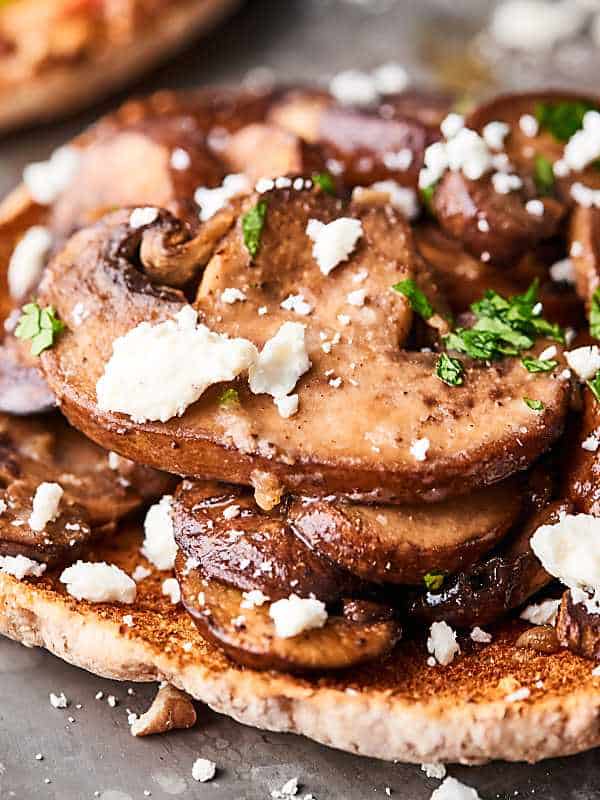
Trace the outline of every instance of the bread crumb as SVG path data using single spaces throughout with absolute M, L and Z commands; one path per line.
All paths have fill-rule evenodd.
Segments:
M 195 709 L 189 695 L 168 684 L 159 689 L 150 708 L 138 718 L 131 722 L 131 734 L 136 737 L 164 733 L 173 729 L 186 729 L 194 726 L 197 719 Z

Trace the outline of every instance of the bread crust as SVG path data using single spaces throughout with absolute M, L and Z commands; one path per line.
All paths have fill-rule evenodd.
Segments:
M 566 651 L 546 657 L 513 646 L 523 626 L 518 623 L 495 630 L 493 644 L 483 647 L 462 641 L 463 653 L 448 667 L 427 668 L 424 644 L 402 643 L 386 662 L 325 678 L 302 678 L 283 673 L 261 672 L 239 667 L 200 637 L 187 614 L 162 596 L 160 586 L 166 573 L 156 573 L 138 584 L 138 598 L 133 606 L 79 603 L 65 594 L 56 572 L 33 584 L 0 574 L 0 632 L 28 646 L 42 646 L 64 660 L 103 677 L 132 681 L 166 680 L 216 710 L 244 723 L 264 729 L 301 734 L 327 745 L 356 754 L 406 762 L 459 762 L 471 765 L 493 759 L 530 762 L 575 753 L 600 744 L 600 682 L 591 676 L 592 664 Z M 143 559 L 138 555 L 139 533 L 133 531 L 88 553 L 90 560 L 106 559 L 130 571 Z M 524 702 L 508 702 L 505 697 L 517 686 L 529 686 L 532 695 Z M 134 626 L 130 628 L 121 621 L 125 614 L 133 614 Z M 534 685 L 542 680 L 543 690 Z M 192 643 L 189 652 L 182 645 Z

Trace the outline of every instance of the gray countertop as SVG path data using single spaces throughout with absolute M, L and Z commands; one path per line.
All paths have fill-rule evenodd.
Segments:
M 266 733 L 243 726 L 199 706 L 197 727 L 192 730 L 137 741 L 130 736 L 126 708 L 139 712 L 147 709 L 156 687 L 139 685 L 130 696 L 127 685 L 103 680 L 68 665 L 40 650 L 29 650 L 7 640 L 0 640 L 0 798 L 67 800 L 99 797 L 103 800 L 138 800 L 150 795 L 154 799 L 203 797 L 227 800 L 268 800 L 271 791 L 297 775 L 301 784 L 300 797 L 311 792 L 317 800 L 355 800 L 390 796 L 411 800 L 427 800 L 438 782 L 425 777 L 418 767 L 373 761 L 340 753 L 296 736 Z M 391 59 L 402 61 L 420 80 L 444 82 L 462 90 L 486 90 L 493 86 L 581 82 L 581 75 L 597 76 L 597 54 L 588 44 L 574 43 L 562 49 L 558 61 L 527 56 L 502 63 L 502 75 L 492 54 L 482 63 L 477 54 L 483 40 L 472 36 L 482 28 L 493 3 L 471 0 L 253 0 L 207 41 L 202 41 L 133 88 L 138 93 L 166 86 L 175 87 L 214 82 L 239 82 L 249 70 L 266 66 L 279 79 L 321 79 L 340 69 L 356 66 L 370 67 Z M 589 800 L 600 797 L 600 770 L 596 751 L 571 758 L 546 762 L 534 766 L 497 764 L 476 768 L 450 767 L 451 774 L 478 788 L 485 800 L 535 797 L 545 800 Z M 124 94 L 68 121 L 16 134 L 0 142 L 0 192 L 17 183 L 23 164 L 46 156 L 51 150 L 122 99 Z M 192 762 L 200 756 L 216 761 L 220 770 L 212 783 L 198 784 L 191 777 Z M 63 691 L 70 700 L 67 710 L 52 709 L 48 693 Z M 119 699 L 116 707 L 111 709 L 104 698 L 111 693 Z M 98 691 L 105 692 L 102 701 L 94 698 Z

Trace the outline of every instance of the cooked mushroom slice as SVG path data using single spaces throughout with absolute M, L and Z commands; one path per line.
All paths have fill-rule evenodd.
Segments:
M 436 120 L 432 125 L 415 112 L 414 97 L 399 95 L 389 96 L 379 108 L 363 109 L 336 105 L 330 96 L 315 91 L 293 90 L 275 104 L 269 114 L 269 120 L 310 142 L 320 144 L 328 158 L 338 162 L 345 184 L 349 186 L 364 185 L 390 178 L 402 184 L 416 187 L 418 173 L 422 165 L 424 151 L 427 145 L 439 138 L 439 112 L 430 114 Z
M 572 213 L 569 228 L 569 257 L 573 266 L 576 289 L 579 296 L 589 310 L 593 294 L 600 285 L 600 209 L 594 207 L 588 208 L 581 206 L 576 206 Z
M 329 615 L 323 627 L 307 630 L 293 637 L 283 638 L 277 636 L 275 625 L 269 614 L 269 604 L 251 608 L 243 608 L 243 592 L 214 580 L 205 580 L 200 569 L 186 570 L 184 556 L 179 554 L 176 561 L 176 572 L 182 591 L 182 600 L 202 635 L 224 650 L 236 662 L 257 669 L 275 669 L 285 671 L 301 671 L 342 669 L 384 657 L 400 638 L 401 630 L 388 608 L 356 602 L 349 605 L 346 616 L 345 612 Z
M 143 322 L 157 323 L 172 317 L 184 306 L 183 295 L 153 286 L 135 266 L 139 244 L 153 227 L 132 231 L 121 212 L 74 236 L 46 272 L 40 301 L 55 306 L 60 317 L 68 319 L 76 302 L 91 310 L 84 326 L 67 330 L 41 358 L 45 375 L 72 423 L 107 448 L 174 473 L 252 485 L 261 472 L 291 491 L 306 494 L 342 493 L 365 498 L 407 502 L 437 500 L 498 481 L 524 468 L 545 451 L 561 432 L 568 399 L 568 382 L 553 374 L 530 374 L 518 360 L 466 363 L 463 386 L 447 386 L 436 375 L 436 354 L 401 350 L 413 322 L 406 298 L 390 289 L 397 282 L 415 277 L 418 265 L 408 225 L 391 209 L 355 207 L 320 192 L 283 189 L 245 199 L 238 221 L 225 237 L 204 271 L 196 304 L 202 321 L 213 331 L 247 338 L 260 348 L 289 320 L 305 325 L 305 345 L 312 367 L 298 382 L 299 408 L 293 419 L 282 419 L 270 395 L 252 395 L 244 378 L 235 383 L 239 403 L 222 405 L 223 384 L 211 387 L 181 416 L 162 422 L 135 423 L 127 416 L 98 409 L 95 386 L 112 354 L 115 340 Z M 360 223 L 360 236 L 351 254 L 326 276 L 318 267 L 306 229 L 312 218 L 324 224 L 349 216 Z M 244 242 L 243 220 L 259 199 L 267 210 L 256 255 L 252 260 Z M 410 450 L 416 440 L 428 440 L 427 456 L 419 461 Z M 235 290 L 245 298 L 239 302 L 224 302 L 223 297 Z M 292 310 L 299 294 L 303 300 L 301 315 Z M 524 397 L 540 401 L 535 412 L 524 402 Z
M 173 518 L 176 541 L 181 552 L 198 567 L 205 578 L 219 581 L 244 591 L 259 590 L 273 601 L 288 596 L 291 591 L 303 597 L 313 594 L 325 603 L 335 602 L 344 594 L 352 593 L 358 589 L 360 582 L 336 567 L 334 563 L 312 552 L 294 533 L 283 508 L 269 514 L 262 511 L 257 505 L 250 491 L 208 482 L 184 481 L 178 489 L 173 502 Z
M 572 502 L 576 512 L 600 516 L 600 405 L 590 389 L 585 386 L 582 397 L 583 407 L 582 416 L 572 428 L 565 444 L 566 456 L 562 472 L 563 490 Z
M 245 173 L 252 182 L 262 178 L 276 178 L 290 174 L 311 176 L 315 172 L 319 173 L 325 170 L 325 159 L 318 146 L 309 143 L 290 132 L 273 125 L 255 123 L 241 129 L 230 136 L 221 155 L 232 173 Z
M 12 335 L 8 335 L 0 345 L 0 412 L 18 415 L 25 415 L 49 412 L 56 406 L 56 401 L 45 380 L 38 370 L 35 358 L 30 355 L 29 344 L 25 344 L 16 339 Z
M 408 614 L 427 623 L 444 620 L 453 626 L 464 627 L 489 624 L 503 617 L 512 609 L 516 608 L 553 580 L 545 571 L 529 546 L 529 541 L 534 531 L 543 524 L 551 524 L 571 508 L 568 502 L 555 502 L 534 513 L 515 538 L 497 554 L 485 559 L 473 568 L 445 579 L 442 590 L 412 597 L 408 604 Z
M 522 505 L 522 489 L 516 481 L 509 482 L 471 493 L 468 498 L 451 499 L 437 504 L 398 507 L 381 505 L 370 506 L 330 500 L 294 499 L 288 508 L 288 520 L 301 537 L 318 552 L 359 577 L 370 581 L 422 585 L 426 573 L 450 574 L 469 567 L 502 538 L 517 519 Z
M 589 611 L 584 602 L 575 602 L 569 589 L 563 594 L 557 617 L 556 631 L 561 645 L 568 648 L 573 652 L 590 659 L 600 662 L 600 614 Z

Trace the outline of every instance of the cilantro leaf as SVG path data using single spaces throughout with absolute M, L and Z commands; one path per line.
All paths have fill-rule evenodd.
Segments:
M 558 362 L 554 360 L 541 360 L 528 356 L 522 357 L 522 364 L 530 373 L 549 372 L 553 370 L 558 364 Z
M 267 201 L 261 200 L 242 217 L 242 228 L 244 243 L 252 258 L 256 256 L 260 248 L 261 236 L 265 221 L 267 210 Z
M 600 338 L 600 288 L 597 288 L 592 295 L 590 311 L 590 334 L 595 338 Z
M 589 387 L 597 401 L 600 402 L 600 369 L 596 374 L 592 380 L 587 381 L 587 386 Z
M 531 409 L 537 412 L 539 412 L 543 410 L 545 406 L 541 401 L 525 397 L 523 399 L 526 405 Z
M 464 380 L 464 368 L 462 362 L 458 359 L 452 357 L 445 353 L 441 353 L 436 365 L 436 375 L 445 383 L 451 386 L 463 385 Z
M 567 100 L 569 101 L 541 102 L 536 104 L 535 113 L 536 118 L 541 127 L 547 130 L 559 141 L 566 142 L 582 127 L 584 114 L 591 110 L 597 110 L 597 106 L 587 101 L 579 100 Z
M 534 162 L 534 181 L 539 194 L 543 195 L 547 195 L 551 193 L 553 189 L 555 180 L 552 162 L 540 154 L 536 154 Z
M 52 346 L 57 335 L 65 329 L 64 323 L 56 317 L 55 311 L 52 305 L 42 309 L 36 302 L 25 305 L 15 331 L 15 337 L 31 341 L 31 353 L 36 356 Z
M 312 178 L 314 185 L 320 187 L 325 192 L 332 195 L 336 194 L 335 184 L 333 178 L 330 173 L 326 172 L 320 173 L 313 173 Z
M 444 580 L 444 575 L 441 573 L 429 572 L 424 575 L 423 579 L 426 589 L 429 591 L 438 591 L 442 587 Z
M 228 388 L 223 391 L 219 397 L 219 405 L 227 407 L 233 406 L 239 404 L 239 394 L 237 390 L 233 388 Z
M 428 299 L 413 279 L 406 279 L 394 285 L 393 290 L 405 296 L 409 300 L 412 310 L 419 314 L 423 319 L 428 320 L 433 316 L 434 310 Z

